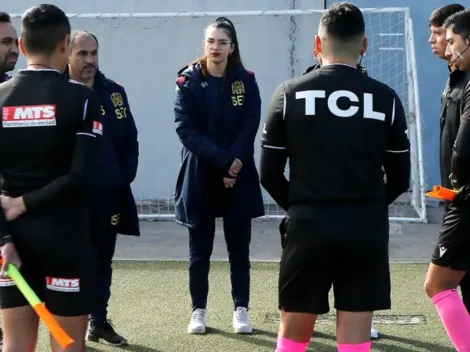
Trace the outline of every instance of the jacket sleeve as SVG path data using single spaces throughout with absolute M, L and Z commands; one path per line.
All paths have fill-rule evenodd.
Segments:
M 470 82 L 467 83 L 463 93 L 461 109 L 460 125 L 458 130 L 456 139 L 454 144 L 451 162 L 451 173 L 452 171 L 451 179 L 453 187 L 458 189 L 465 185 L 468 185 L 470 178 L 470 122 Z
M 410 149 L 410 142 L 408 136 L 408 129 L 404 109 L 399 97 L 395 94 L 393 102 L 391 125 L 389 133 L 388 143 L 384 163 L 384 168 L 387 180 L 386 187 L 388 202 L 390 204 L 394 202 L 400 195 L 408 190 L 411 172 Z
M 288 211 L 289 182 L 285 176 L 285 169 L 288 158 L 287 142 L 285 130 L 285 119 L 286 103 L 284 85 L 280 84 L 274 93 L 268 107 L 267 117 L 263 129 L 261 141 L 260 178 L 260 182 L 267 192 L 282 209 Z
M 249 81 L 246 93 L 246 102 L 247 116 L 245 116 L 242 128 L 235 140 L 230 149 L 233 154 L 242 161 L 246 158 L 252 157 L 251 153 L 260 124 L 261 108 L 261 100 L 259 88 L 254 74 L 252 72 L 249 76 Z
M 174 109 L 176 132 L 181 142 L 187 149 L 213 166 L 221 170 L 224 175 L 230 168 L 235 158 L 232 154 L 225 150 L 218 147 L 215 142 L 198 130 L 195 121 L 195 109 L 194 98 L 185 83 L 186 78 L 182 76 L 177 80 L 176 87 L 176 96 L 174 105 Z
M 126 106 L 127 112 L 125 136 L 125 142 L 124 155 L 121 156 L 121 169 L 125 179 L 126 183 L 131 184 L 134 180 L 137 174 L 139 153 L 138 132 L 133 115 L 131 111 L 126 92 L 124 88 L 122 88 L 123 99 L 124 99 Z
M 90 89 L 84 99 L 83 118 L 76 134 L 76 142 L 69 172 L 41 188 L 25 194 L 23 197 L 26 208 L 29 210 L 37 208 L 41 206 L 59 201 L 70 194 L 88 189 L 96 164 L 101 141 L 102 132 L 103 133 L 99 99 L 95 92 Z

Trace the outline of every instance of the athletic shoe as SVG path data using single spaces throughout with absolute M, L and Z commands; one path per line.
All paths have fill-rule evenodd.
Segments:
M 240 334 L 248 333 L 252 333 L 253 329 L 252 325 L 249 319 L 247 308 L 241 307 L 237 307 L 235 311 L 233 313 L 233 326 L 235 333 Z
M 97 322 L 91 321 L 90 326 L 87 337 L 88 341 L 96 342 L 100 342 L 106 344 L 114 346 L 127 346 L 128 344 L 127 340 L 123 337 L 121 335 L 117 334 L 110 320 L 103 322 Z
M 371 332 L 371 338 L 374 339 L 378 339 L 378 330 L 372 323 Z
M 188 333 L 191 334 L 205 334 L 206 330 L 206 325 L 207 311 L 206 309 L 202 309 L 196 308 L 192 313 L 190 322 L 188 326 Z

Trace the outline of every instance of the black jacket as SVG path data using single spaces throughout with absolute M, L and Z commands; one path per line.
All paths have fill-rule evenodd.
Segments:
M 441 183 L 444 187 L 452 188 L 454 186 L 451 181 L 453 159 L 459 159 L 461 153 L 456 153 L 455 147 L 462 139 L 458 140 L 458 135 L 461 128 L 461 123 L 464 101 L 464 91 L 470 80 L 470 71 L 465 72 L 457 70 L 450 73 L 446 87 L 442 96 L 442 101 L 440 121 L 440 161 Z M 470 164 L 463 167 L 469 169 L 465 172 L 468 176 L 470 173 Z M 468 180 L 460 180 L 459 183 L 464 183 Z M 464 171 L 460 165 L 460 173 Z M 467 178 L 467 176 L 462 177 Z

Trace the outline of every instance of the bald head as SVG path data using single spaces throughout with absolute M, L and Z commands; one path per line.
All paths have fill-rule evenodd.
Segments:
M 317 43 L 321 48 L 320 50 L 323 58 L 328 57 L 339 58 L 349 60 L 356 60 L 364 53 L 366 48 L 365 31 L 365 23 L 361 10 L 352 4 L 344 1 L 339 3 L 335 3 L 322 15 L 319 26 Z
M 78 41 L 89 38 L 94 40 L 98 49 L 99 45 L 97 37 L 93 34 L 85 30 L 76 30 L 71 33 L 70 38 L 70 44 L 72 49 Z

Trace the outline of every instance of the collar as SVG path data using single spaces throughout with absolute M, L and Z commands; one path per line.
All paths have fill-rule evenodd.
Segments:
M 17 71 L 20 72 L 56 72 L 60 74 L 61 74 L 58 70 L 54 69 L 21 69 Z
M 358 69 L 357 68 L 356 66 L 353 66 L 341 63 L 329 63 L 331 64 L 327 64 L 321 65 L 321 67 L 338 66 L 344 66 L 349 67 L 354 69 Z
M 104 74 L 98 69 L 96 73 L 94 78 L 94 82 L 93 86 L 94 88 L 97 87 L 102 86 L 104 85 L 106 81 L 105 80 L 106 78 Z
M 105 77 L 103 73 L 98 69 L 96 73 L 95 74 L 93 88 L 103 85 L 106 77 Z M 64 75 L 71 79 L 69 70 L 69 66 L 68 64 L 64 72 Z
M 465 77 L 466 73 L 457 69 L 453 71 L 452 71 L 449 76 L 449 85 L 452 86 L 456 84 L 464 77 Z
M 315 64 L 315 65 L 308 67 L 304 73 L 304 75 L 310 72 L 320 68 L 321 67 L 320 64 Z

